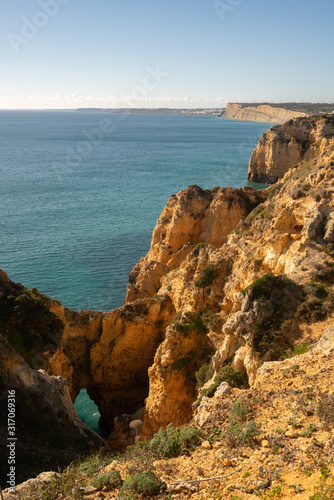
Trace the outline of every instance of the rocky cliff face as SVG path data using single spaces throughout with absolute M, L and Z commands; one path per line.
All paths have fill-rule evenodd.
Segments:
M 149 253 L 134 268 L 130 275 L 126 304 L 119 309 L 95 318 L 96 324 L 88 333 L 78 319 L 68 318 L 56 306 L 52 309 L 66 325 L 61 343 L 50 364 L 53 373 L 61 373 L 68 378 L 73 398 L 83 385 L 96 402 L 105 420 L 112 426 L 114 417 L 133 412 L 145 402 L 146 413 L 141 437 L 148 437 L 160 427 L 172 422 L 179 424 L 189 421 L 194 411 L 193 404 L 198 396 L 196 373 L 211 360 L 212 374 L 211 384 L 229 366 L 245 374 L 251 385 L 255 383 L 257 370 L 265 360 L 277 359 L 288 344 L 293 344 L 300 332 L 298 322 L 325 314 L 331 309 L 331 287 L 325 289 L 324 298 L 319 301 L 317 294 L 322 287 L 322 278 L 315 265 L 330 279 L 332 271 L 324 250 L 334 241 L 333 219 L 334 205 L 331 185 L 334 153 L 329 148 L 317 158 L 304 162 L 289 172 L 280 183 L 267 190 L 255 191 L 250 187 L 237 190 L 229 188 L 207 191 L 192 185 L 169 200 L 155 228 Z M 316 282 L 315 288 L 305 288 L 305 283 Z
M 256 182 L 272 184 L 282 177 L 292 166 L 296 165 L 303 160 L 309 160 L 326 153 L 327 148 L 334 144 L 334 121 L 331 114 L 326 117 L 322 117 L 298 118 L 287 122 L 280 126 L 273 127 L 262 136 L 257 146 L 251 156 L 248 173 L 248 180 L 252 182 Z
M 306 116 L 306 113 L 291 111 L 281 108 L 275 107 L 268 105 L 263 105 L 243 107 L 239 104 L 233 103 L 228 103 L 226 110 L 222 117 L 226 119 L 230 119 L 244 121 L 251 121 L 271 123 L 283 123 L 288 120 L 299 117 Z
M 179 425 L 190 420 L 203 395 L 213 394 L 218 382 L 229 377 L 252 385 L 256 384 L 258 369 L 266 361 L 278 360 L 302 334 L 302 325 L 325 318 L 334 311 L 334 206 L 333 183 L 334 151 L 324 134 L 330 125 L 312 117 L 307 123 L 300 119 L 303 129 L 321 137 L 310 149 L 308 158 L 289 171 L 276 185 L 264 190 L 221 188 L 209 191 L 193 185 L 170 198 L 153 233 L 151 248 L 130 274 L 127 298 L 124 306 L 108 313 L 68 311 L 57 301 L 44 302 L 64 327 L 51 350 L 46 348 L 49 373 L 67 378 L 72 400 L 84 386 L 98 406 L 106 426 L 111 429 L 116 421 L 123 442 L 131 442 L 131 432 L 123 413 L 138 415 L 137 410 L 144 406 L 145 414 L 141 437 L 146 437 L 171 422 Z M 113 446 L 118 447 L 114 434 L 110 440 Z M 199 377 L 204 385 L 200 388 Z
M 7 437 L 8 395 L 10 390 L 11 398 L 11 407 L 15 408 L 13 417 L 15 430 L 13 432 L 17 440 L 14 444 L 13 456 L 15 456 L 15 483 L 19 482 L 43 470 L 66 465 L 80 454 L 93 448 L 99 448 L 103 443 L 100 437 L 88 428 L 79 418 L 73 406 L 69 393 L 67 381 L 59 376 L 50 376 L 43 370 L 35 370 L 29 367 L 17 353 L 8 343 L 2 335 L 0 337 L 0 441 L 5 444 L 0 459 L 0 485 L 6 485 L 8 478 L 8 460 L 9 454 Z

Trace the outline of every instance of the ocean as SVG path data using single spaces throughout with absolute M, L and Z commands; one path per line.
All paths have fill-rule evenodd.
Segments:
M 88 308 L 106 311 L 121 306 L 125 298 L 128 275 L 134 265 L 149 249 L 152 232 L 163 208 L 170 196 L 192 184 L 197 184 L 203 188 L 222 186 L 240 187 L 247 184 L 247 172 L 250 155 L 261 136 L 272 124 L 233 121 L 211 116 L 117 114 L 91 112 L 59 111 L 0 111 L 0 268 L 6 271 L 11 279 L 62 301 L 63 305 L 75 310 Z M 82 407 L 91 403 L 85 395 L 77 408 L 80 414 Z M 87 416 L 83 419 L 95 428 L 98 414 L 92 424 Z M 97 411 L 93 408 L 88 412 L 92 415 Z

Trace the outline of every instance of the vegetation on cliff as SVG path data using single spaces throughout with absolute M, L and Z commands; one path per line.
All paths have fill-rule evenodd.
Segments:
M 275 108 L 282 108 L 291 111 L 295 111 L 310 114 L 330 113 L 334 111 L 334 103 L 328 104 L 330 103 L 319 103 L 297 102 L 286 102 L 282 103 L 262 102 L 258 102 L 256 103 L 239 103 L 242 108 L 244 108 L 262 105 L 269 105 Z
M 46 303 L 46 297 L 39 293 L 35 287 L 31 290 L 18 283 L 14 283 L 10 281 L 5 273 L 0 270 L 0 331 L 7 339 L 12 346 L 23 356 L 25 360 L 35 368 L 44 368 L 41 363 L 41 357 L 37 355 L 43 351 L 46 345 L 50 345 L 50 342 L 60 338 L 63 330 L 63 323 L 55 314 L 51 312 Z
M 191 186 L 169 199 L 154 231 L 150 250 L 131 272 L 126 305 L 105 315 L 73 313 L 50 301 L 50 308 L 65 325 L 60 343 L 48 367 L 50 373 L 66 375 L 73 395 L 84 383 L 113 430 L 108 440 L 110 446 L 121 449 L 138 440 L 130 421 L 143 419 L 140 443 L 96 472 L 98 488 L 118 478 L 118 486 L 105 485 L 105 497 L 175 496 L 192 494 L 194 498 L 276 498 L 324 499 L 333 494 L 333 361 L 334 338 L 332 327 L 334 308 L 334 154 L 331 118 L 314 117 L 296 120 L 273 131 L 278 138 L 286 125 L 307 138 L 297 142 L 308 156 L 294 166 L 273 187 L 257 192 L 251 188 L 203 190 L 197 186 Z M 211 482 L 211 477 L 224 476 L 233 472 L 224 482 Z M 117 471 L 111 476 L 103 476 L 112 470 Z

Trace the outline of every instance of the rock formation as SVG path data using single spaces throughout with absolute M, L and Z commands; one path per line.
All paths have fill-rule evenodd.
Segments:
M 277 360 L 298 338 L 301 323 L 325 318 L 334 308 L 333 270 L 334 216 L 333 174 L 334 156 L 331 139 L 324 136 L 330 133 L 332 125 L 320 117 L 291 121 L 275 131 L 289 127 L 296 137 L 298 123 L 306 133 L 299 132 L 308 156 L 301 163 L 294 167 L 275 185 L 265 190 L 221 188 L 206 191 L 194 185 L 171 197 L 157 222 L 149 252 L 130 272 L 127 297 L 124 306 L 108 313 L 90 311 L 74 312 L 62 307 L 60 303 L 28 291 L 27 297 L 36 296 L 62 327 L 54 339 L 53 346 L 47 345 L 42 350 L 49 373 L 67 378 L 72 401 L 84 386 L 98 406 L 107 429 L 115 428 L 123 444 L 136 439 L 129 426 L 130 422 L 142 418 L 136 412 L 145 406 L 141 438 L 148 437 L 155 431 L 171 422 L 178 425 L 189 421 L 203 394 L 198 389 L 198 374 L 207 370 L 208 376 L 202 389 L 212 394 L 227 372 L 233 377 L 243 376 L 250 386 L 256 384 L 258 368 L 265 362 Z M 116 436 L 112 435 L 109 442 L 117 448 Z
M 296 165 L 303 160 L 310 160 L 320 155 L 326 154 L 327 148 L 334 144 L 334 120 L 331 114 L 326 117 L 320 116 L 290 120 L 282 125 L 273 127 L 268 131 L 264 133 L 252 154 L 249 164 L 248 177 L 248 181 L 271 184 L 277 182 L 292 166 Z
M 305 113 L 287 110 L 283 108 L 276 107 L 268 105 L 246 106 L 235 103 L 228 103 L 226 109 L 226 110 L 222 117 L 223 118 L 244 121 L 250 121 L 272 123 L 281 123 L 294 118 L 307 116 Z
M 6 443 L 0 458 L 0 484 L 7 485 L 9 451 L 7 437 L 8 398 L 11 394 L 11 408 L 14 408 L 10 430 L 15 438 L 13 452 L 16 484 L 21 481 L 43 470 L 66 465 L 80 454 L 94 448 L 99 448 L 103 443 L 102 439 L 84 424 L 79 418 L 73 406 L 69 393 L 67 381 L 59 376 L 50 376 L 43 370 L 35 370 L 29 367 L 17 353 L 8 343 L 0 334 L 0 443 Z

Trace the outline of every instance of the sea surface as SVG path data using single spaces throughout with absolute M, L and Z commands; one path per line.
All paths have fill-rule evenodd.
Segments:
M 62 301 L 63 305 L 75 310 L 88 308 L 106 311 L 121 306 L 125 297 L 128 274 L 134 265 L 149 249 L 152 232 L 163 208 L 170 196 L 192 184 L 197 184 L 203 188 L 222 186 L 240 187 L 247 184 L 247 172 L 250 155 L 261 136 L 272 124 L 233 121 L 209 116 L 112 114 L 106 113 L 63 111 L 0 111 L 0 268 L 6 271 L 11 279 Z M 79 410 L 91 402 L 86 394 L 79 405 Z

